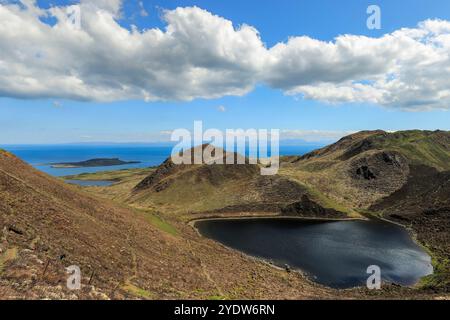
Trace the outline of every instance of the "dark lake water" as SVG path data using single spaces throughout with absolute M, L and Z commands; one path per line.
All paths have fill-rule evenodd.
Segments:
M 376 265 L 380 267 L 382 280 L 407 286 L 415 284 L 421 277 L 431 274 L 433 270 L 430 257 L 412 240 L 405 229 L 390 223 L 375 221 L 349 221 L 327 222 L 308 221 L 297 219 L 234 219 L 197 221 L 195 226 L 203 236 L 216 240 L 227 246 L 241 251 L 247 254 L 268 260 L 279 266 L 289 265 L 293 269 L 299 269 L 306 273 L 316 282 L 335 288 L 346 288 L 365 285 L 368 277 L 367 268 L 371 265 Z
M 99 186 L 103 187 L 106 186 L 110 186 L 115 182 L 111 181 L 95 180 L 65 180 L 66 183 L 79 185 L 82 186 Z

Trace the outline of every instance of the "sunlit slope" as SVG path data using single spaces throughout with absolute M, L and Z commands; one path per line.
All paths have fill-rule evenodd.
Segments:
M 184 250 L 177 238 L 147 222 L 145 215 L 91 196 L 74 186 L 69 186 L 30 167 L 11 154 L 1 150 L 0 155 L 0 227 L 2 239 L 0 246 L 1 266 L 0 295 L 4 297 L 59 298 L 81 297 L 90 298 L 171 296 L 163 282 L 169 281 L 172 288 L 193 290 L 202 279 L 189 254 Z M 65 267 L 76 264 L 81 268 L 85 290 L 74 292 L 67 291 L 65 284 Z M 179 272 L 175 272 L 183 263 L 193 270 L 187 279 L 182 279 Z
M 362 208 L 367 208 L 382 198 L 387 196 L 400 189 L 407 181 L 413 166 L 422 165 L 440 171 L 450 170 L 450 133 L 443 131 L 406 131 L 391 133 L 380 131 L 364 131 L 343 138 L 336 143 L 300 157 L 286 159 L 281 171 L 281 174 L 301 181 L 322 194 L 347 207 Z
M 133 299 L 268 299 L 273 298 L 290 299 L 334 297 L 335 291 L 314 284 L 295 273 L 288 273 L 237 253 L 200 236 L 186 223 L 171 218 L 170 212 L 158 212 L 151 210 L 139 210 L 109 199 L 100 199 L 93 195 L 92 189 L 69 185 L 34 169 L 9 153 L 0 151 L 0 298 L 65 299 L 120 299 L 124 298 Z M 66 286 L 67 276 L 65 268 L 75 264 L 81 268 L 82 290 L 69 291 Z
M 334 211 L 328 211 L 314 202 L 321 200 L 310 193 L 304 185 L 289 178 L 277 175 L 271 176 L 262 176 L 259 164 L 249 164 L 247 158 L 244 164 L 185 164 L 177 165 L 169 158 L 153 172 L 134 187 L 127 202 L 140 207 L 151 207 L 185 215 L 208 212 L 233 213 L 255 212 L 279 214 L 283 212 L 293 215 L 309 215 L 313 207 L 319 216 L 325 217 L 329 215 L 343 217 L 347 215 Z M 240 155 L 234 154 L 235 159 Z

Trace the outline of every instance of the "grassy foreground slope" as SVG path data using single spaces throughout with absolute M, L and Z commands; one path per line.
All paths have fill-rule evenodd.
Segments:
M 282 299 L 329 298 L 340 295 L 336 291 L 316 285 L 297 273 L 288 273 L 225 248 L 212 241 L 200 237 L 190 226 L 176 220 L 171 221 L 169 216 L 148 210 L 138 210 L 107 199 L 98 198 L 76 186 L 69 185 L 34 169 L 8 152 L 0 151 L 0 298 L 63 299 L 85 298 L 90 299 L 171 299 L 175 298 L 188 299 L 236 298 L 257 299 L 269 298 Z M 67 275 L 65 268 L 75 264 L 81 268 L 82 290 L 72 292 L 66 288 Z M 344 296 L 351 296 L 356 294 L 348 291 Z

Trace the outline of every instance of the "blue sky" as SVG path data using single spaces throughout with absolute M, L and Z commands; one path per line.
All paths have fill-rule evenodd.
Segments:
M 7 94 L 0 97 L 0 144 L 20 144 L 104 141 L 111 142 L 150 142 L 165 139 L 161 132 L 178 128 L 192 128 L 194 120 L 203 120 L 205 127 L 222 129 L 231 128 L 276 128 L 284 130 L 333 131 L 338 136 L 348 132 L 371 129 L 397 130 L 416 129 L 437 129 L 450 130 L 450 115 L 448 111 L 435 109 L 408 111 L 374 103 L 356 102 L 330 103 L 288 95 L 282 90 L 259 82 L 252 90 L 242 96 L 226 96 L 214 99 L 195 98 L 191 101 L 155 101 L 146 102 L 142 99 L 129 99 L 105 102 L 72 100 L 64 97 L 44 97 L 13 98 Z M 161 18 L 161 10 L 194 5 L 233 22 L 235 27 L 245 23 L 257 29 L 263 42 L 269 48 L 280 42 L 287 42 L 289 37 L 305 35 L 317 40 L 330 41 L 341 34 L 364 35 L 375 38 L 405 27 L 415 28 L 420 21 L 437 18 L 450 21 L 450 2 L 446 0 L 421 1 L 368 1 L 360 0 L 332 1 L 296 1 L 292 0 L 270 1 L 253 0 L 155 1 L 143 1 L 143 9 L 136 0 L 124 2 L 119 24 L 128 30 L 133 23 L 138 29 L 163 28 L 167 25 Z M 366 26 L 366 9 L 369 4 L 378 4 L 382 11 L 382 30 L 369 30 Z M 38 1 L 39 7 L 46 8 L 51 5 L 65 5 L 75 1 Z M 148 15 L 140 14 L 144 8 Z M 323 138 L 318 134 L 318 140 Z

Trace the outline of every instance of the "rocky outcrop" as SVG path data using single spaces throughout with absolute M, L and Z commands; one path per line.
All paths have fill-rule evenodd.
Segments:
M 281 210 L 282 214 L 288 216 L 305 216 L 309 217 L 332 218 L 344 218 L 348 216 L 346 214 L 329 208 L 325 208 L 310 199 L 307 195 L 303 195 L 300 201 L 292 203 L 288 205 Z
M 398 152 L 386 151 L 373 151 L 354 158 L 348 165 L 348 174 L 352 181 L 352 185 L 356 186 L 365 190 L 388 195 L 394 192 L 403 186 L 406 181 L 409 174 L 409 167 L 407 159 Z
M 162 179 L 171 174 L 175 170 L 176 166 L 172 161 L 170 158 L 166 160 L 159 166 L 157 168 L 154 172 L 144 179 L 137 185 L 135 186 L 134 191 L 137 191 L 149 188 L 153 186 L 156 186 Z M 162 186 L 158 187 L 161 191 L 162 187 Z

